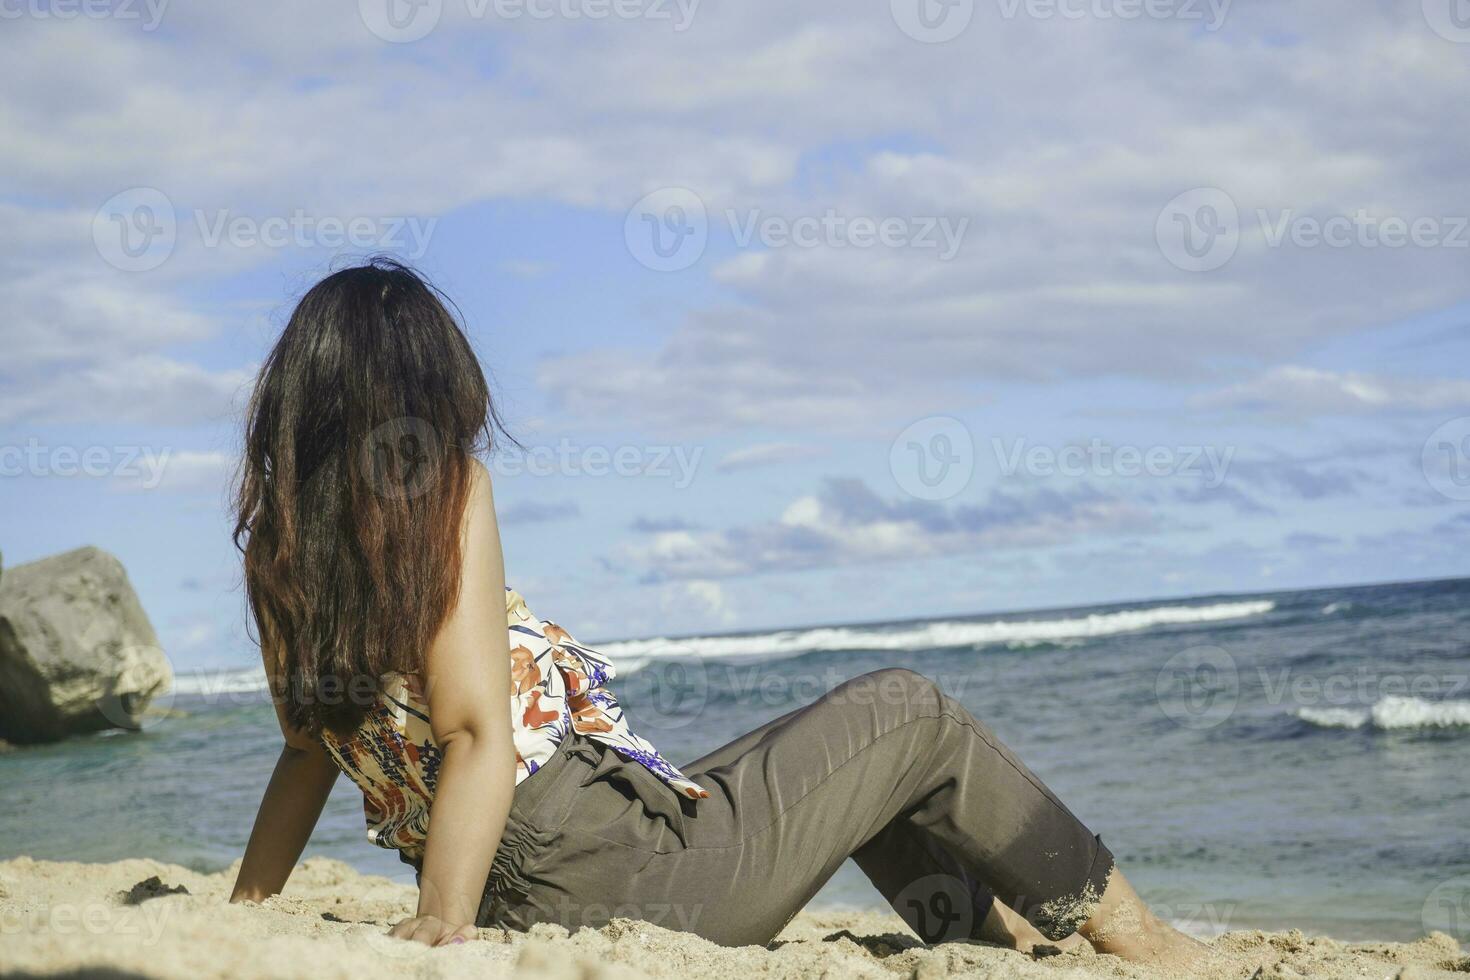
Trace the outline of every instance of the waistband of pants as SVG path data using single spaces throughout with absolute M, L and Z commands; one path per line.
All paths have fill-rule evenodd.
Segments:
M 519 822 L 545 830 L 555 830 L 567 814 L 578 790 L 587 780 L 589 768 L 598 765 L 606 749 L 583 736 L 572 732 L 558 745 L 551 758 L 516 786 L 512 803 L 511 818 Z
M 543 832 L 556 832 L 565 823 L 582 789 L 599 780 L 610 780 L 620 783 L 640 799 L 648 817 L 665 821 L 680 839 L 687 844 L 685 802 L 678 793 L 638 762 L 625 758 L 614 748 L 580 734 L 572 732 L 558 747 L 552 758 L 517 786 L 511 809 L 511 820 Z

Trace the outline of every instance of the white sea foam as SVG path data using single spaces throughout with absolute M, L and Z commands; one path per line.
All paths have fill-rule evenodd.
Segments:
M 1354 604 L 1349 601 L 1344 601 L 1340 602 L 1332 602 L 1323 607 L 1321 611 L 1321 615 L 1332 615 L 1338 612 L 1350 609 Z
M 973 647 L 1000 644 L 1019 647 L 1048 643 L 1073 643 L 1092 638 L 1148 629 L 1155 626 L 1212 622 L 1260 615 L 1275 609 L 1275 603 L 1267 599 L 1198 606 L 1163 606 L 1051 619 L 968 621 L 939 621 L 900 627 L 826 627 L 739 636 L 696 637 L 679 639 L 660 638 L 606 643 L 597 646 L 626 673 L 660 657 L 780 657 L 827 650 L 908 650 Z
M 1316 726 L 1330 728 L 1359 729 L 1369 725 L 1373 729 L 1386 731 L 1425 728 L 1450 728 L 1470 726 L 1470 701 L 1458 700 L 1434 702 L 1414 697 L 1398 696 L 1385 696 L 1369 708 L 1300 708 L 1295 713 L 1300 719 Z
M 1368 709 L 1336 708 L 1299 708 L 1294 713 L 1300 719 L 1318 727 L 1355 729 L 1360 728 L 1369 722 L 1372 712 Z

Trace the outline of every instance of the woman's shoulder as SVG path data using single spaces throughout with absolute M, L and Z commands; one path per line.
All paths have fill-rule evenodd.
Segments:
M 467 500 L 470 504 L 493 501 L 493 484 L 491 475 L 488 469 L 481 460 L 473 456 L 469 456 L 467 466 L 469 491 Z

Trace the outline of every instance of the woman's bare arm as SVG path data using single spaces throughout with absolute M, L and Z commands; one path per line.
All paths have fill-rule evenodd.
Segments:
M 317 822 L 339 771 L 331 758 L 316 740 L 292 730 L 286 721 L 281 701 L 277 698 L 277 713 L 286 740 L 260 806 L 230 901 L 260 901 L 281 891 L 300 856 Z
M 475 464 L 464 522 L 460 597 L 426 656 L 425 679 L 433 735 L 443 754 L 431 812 L 416 916 L 395 925 L 392 935 L 433 945 L 474 937 L 474 923 L 493 857 L 504 829 L 515 786 L 516 765 L 510 714 L 510 664 L 504 605 L 503 561 L 488 472 Z

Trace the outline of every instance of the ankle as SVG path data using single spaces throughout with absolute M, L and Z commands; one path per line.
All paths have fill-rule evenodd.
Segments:
M 1077 930 L 1100 952 L 1109 952 L 1119 949 L 1150 945 L 1166 934 L 1169 928 L 1146 907 L 1139 903 L 1128 902 L 1118 904 L 1106 909 L 1101 909 Z

